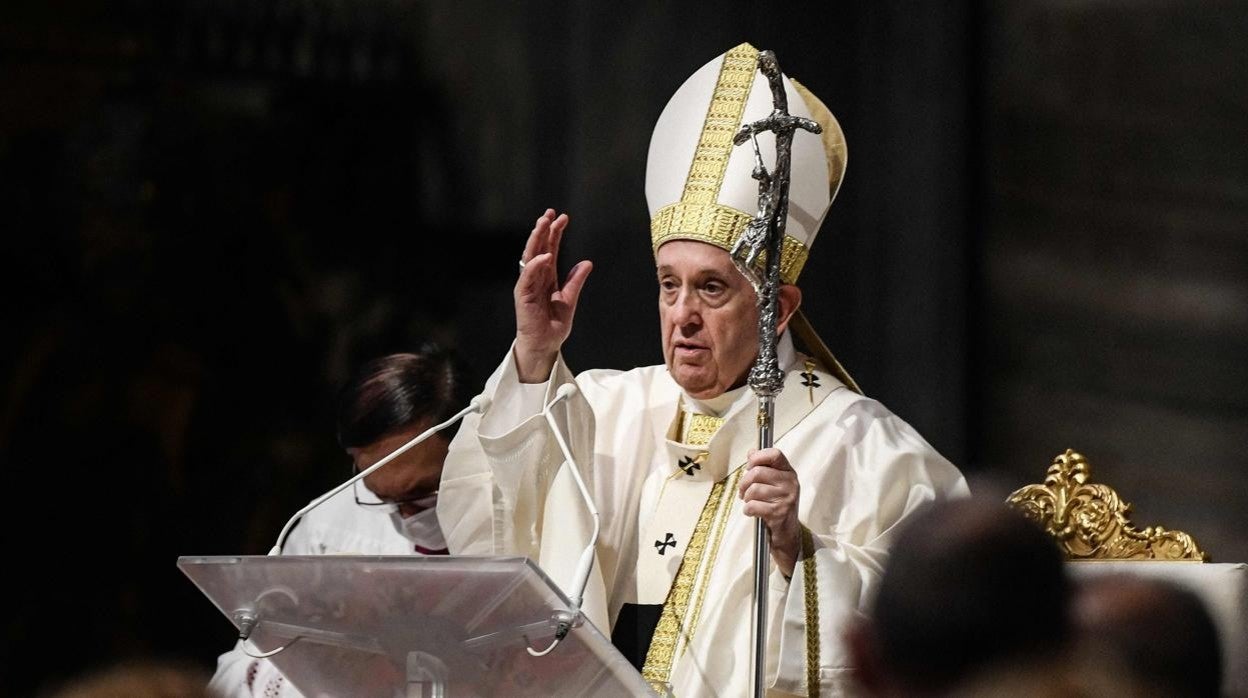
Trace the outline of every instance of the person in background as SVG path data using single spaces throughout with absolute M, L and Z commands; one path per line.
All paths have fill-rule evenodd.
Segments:
M 1195 593 L 1166 581 L 1125 574 L 1111 574 L 1082 580 L 1077 587 L 1073 615 L 1076 632 L 1076 655 L 1089 675 L 1103 675 L 1110 680 L 1100 688 L 1121 695 L 1191 698 L 1218 696 L 1223 677 L 1222 656 L 1218 631 L 1208 610 Z
M 68 681 L 58 689 L 50 694 L 50 698 L 221 698 L 203 685 L 208 675 L 201 668 L 180 663 L 154 660 L 122 662 Z
M 291 532 L 281 551 L 287 555 L 352 554 L 359 555 L 442 555 L 448 552 L 436 515 L 439 481 L 450 441 L 456 429 L 454 425 L 434 435 L 306 514 Z M 351 458 L 353 471 L 364 470 L 433 425 L 441 423 L 465 407 L 471 396 L 465 393 L 465 368 L 456 355 L 430 344 L 417 352 L 388 355 L 369 362 L 343 387 L 338 400 L 338 442 Z M 249 657 L 241 643 L 221 656 L 208 688 L 226 698 L 293 697 L 301 695 L 268 660 Z
M 1071 588 L 1064 571 L 1062 554 L 1051 537 L 1036 524 L 999 501 L 977 498 L 942 502 L 928 506 L 907 521 L 898 533 L 876 594 L 868 606 L 866 616 L 846 632 L 857 663 L 860 687 L 873 696 L 992 695 L 985 687 L 1002 688 L 1001 677 L 1009 677 L 1012 695 L 1082 695 L 1060 670 L 1072 634 L 1069 619 Z

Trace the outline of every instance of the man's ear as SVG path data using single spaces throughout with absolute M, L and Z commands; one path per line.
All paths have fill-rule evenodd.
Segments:
M 778 301 L 779 317 L 777 323 L 777 335 L 783 333 L 793 315 L 800 306 L 802 298 L 802 292 L 797 286 L 790 284 L 782 284 L 778 290 Z

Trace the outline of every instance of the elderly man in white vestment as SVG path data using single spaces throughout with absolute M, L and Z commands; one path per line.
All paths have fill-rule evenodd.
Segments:
M 687 80 L 662 112 L 652 137 L 646 179 L 664 364 L 625 371 L 591 370 L 574 376 L 559 354 L 593 264 L 582 260 L 561 283 L 556 270 L 560 243 L 570 219 L 549 210 L 539 217 L 523 251 L 514 295 L 517 329 L 513 347 L 485 386 L 493 405 L 480 417 L 470 417 L 451 445 L 440 488 L 438 516 L 452 553 L 527 555 L 567 590 L 593 526 L 542 412 L 564 384 L 576 383 L 576 393 L 553 408 L 602 517 L 597 557 L 581 609 L 657 687 L 678 696 L 742 696 L 750 692 L 753 535 L 756 516 L 766 522 L 771 542 L 766 680 L 770 695 L 836 695 L 854 690 L 842 630 L 877 582 L 891 538 L 902 518 L 926 501 L 965 493 L 965 480 L 918 433 L 875 400 L 864 397 L 797 311 L 803 296 L 794 283 L 844 172 L 845 147 L 839 126 L 824 105 L 801 85 L 784 77 L 790 113 L 820 122 L 823 136 L 798 131 L 793 138 L 790 204 L 779 294 L 778 355 L 786 380 L 775 405 L 774 448 L 757 451 L 757 401 L 745 382 L 758 350 L 758 311 L 753 288 L 727 253 L 758 205 L 753 150 L 731 145 L 739 126 L 770 114 L 773 104 L 767 80 L 756 68 L 758 50 L 745 43 L 712 60 Z M 770 168 L 774 139 L 763 133 L 758 140 Z M 793 334 L 798 333 L 813 356 L 795 350 Z

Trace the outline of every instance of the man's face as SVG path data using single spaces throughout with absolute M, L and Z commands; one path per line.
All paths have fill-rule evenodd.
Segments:
M 737 269 L 726 251 L 712 245 L 695 241 L 677 240 L 662 245 L 657 252 L 657 272 L 659 287 L 659 310 L 665 362 L 673 378 L 690 396 L 701 399 L 713 398 L 743 384 L 757 353 L 758 337 L 756 295 L 751 285 Z
M 426 508 L 411 502 L 437 493 L 443 465 L 450 442 L 440 434 L 436 434 L 405 452 L 364 479 L 364 485 L 382 501 L 399 502 L 399 513 L 404 516 L 410 516 Z M 426 429 L 428 425 L 422 422 L 390 435 L 364 447 L 346 449 L 358 471 L 363 471 Z

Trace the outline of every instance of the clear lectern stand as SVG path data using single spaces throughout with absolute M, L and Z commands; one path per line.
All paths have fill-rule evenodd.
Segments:
M 641 676 L 593 625 L 569 608 L 568 600 L 533 562 L 520 557 L 236 556 L 179 558 L 178 566 L 236 626 L 255 624 L 250 635 L 252 653 L 286 647 L 269 659 L 307 696 L 363 697 L 468 696 L 622 696 L 653 695 Z M 545 656 L 533 657 L 527 648 L 540 652 L 551 644 L 561 621 L 572 626 L 565 639 Z

